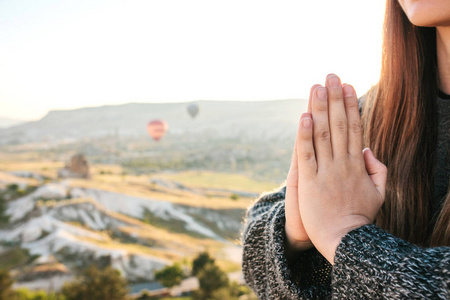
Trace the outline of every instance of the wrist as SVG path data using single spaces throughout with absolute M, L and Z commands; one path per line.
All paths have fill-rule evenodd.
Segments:
M 334 260 L 337 248 L 339 245 L 343 237 L 351 231 L 358 228 L 371 223 L 365 222 L 364 223 L 360 223 L 349 226 L 336 231 L 332 234 L 326 236 L 319 242 L 315 243 L 316 247 L 321 254 L 327 259 L 330 264 L 334 265 Z

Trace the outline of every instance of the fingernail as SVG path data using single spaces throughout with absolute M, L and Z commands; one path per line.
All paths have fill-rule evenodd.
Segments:
M 301 119 L 306 118 L 310 118 L 313 116 L 309 113 L 304 113 L 301 115 Z
M 301 122 L 303 127 L 306 128 L 311 128 L 312 124 L 312 122 L 311 118 L 308 117 L 304 117 L 306 118 L 303 118 Z
M 317 97 L 321 100 L 326 100 L 327 92 L 325 88 L 321 87 L 317 88 Z
M 352 86 L 350 85 L 345 84 L 343 87 L 344 96 L 346 97 L 350 97 L 354 95 L 354 90 Z
M 331 74 L 327 76 L 327 80 L 330 87 L 334 88 L 338 88 L 340 86 L 340 82 L 339 78 L 335 75 L 333 74 Z

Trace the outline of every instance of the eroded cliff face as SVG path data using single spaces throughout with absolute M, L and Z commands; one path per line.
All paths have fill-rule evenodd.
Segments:
M 32 258 L 27 264 L 16 271 L 19 286 L 42 286 L 46 279 L 52 278 L 54 288 L 58 288 L 66 281 L 72 279 L 74 273 L 92 263 L 96 263 L 106 260 L 132 282 L 149 281 L 154 280 L 154 272 L 166 265 L 203 250 L 205 245 L 198 240 L 211 240 L 219 245 L 230 246 L 229 240 L 238 238 L 244 209 L 224 210 L 177 204 L 154 198 L 137 197 L 104 190 L 73 186 L 67 181 L 61 182 L 43 183 L 26 195 L 7 202 L 6 214 L 9 218 L 9 222 L 0 229 L 0 242 L 3 252 L 19 248 Z M 161 184 L 161 189 L 176 192 L 176 186 L 182 192 L 202 193 L 202 190 L 190 190 L 182 185 L 165 181 L 165 185 L 170 185 L 172 190 Z

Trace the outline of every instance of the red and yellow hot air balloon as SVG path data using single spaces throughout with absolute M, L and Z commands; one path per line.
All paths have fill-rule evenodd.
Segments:
M 166 133 L 168 130 L 168 123 L 163 120 L 153 120 L 148 123 L 147 127 L 147 131 L 150 137 L 154 139 L 156 141 L 160 140 Z

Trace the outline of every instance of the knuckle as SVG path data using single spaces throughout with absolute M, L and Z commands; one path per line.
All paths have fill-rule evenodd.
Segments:
M 306 152 L 301 153 L 301 158 L 306 161 L 309 161 L 315 159 L 315 156 L 313 152 L 309 151 L 304 151 Z
M 313 103 L 314 107 L 317 111 L 323 112 L 327 112 L 328 108 L 327 107 L 327 101 L 325 100 L 318 99 L 314 99 Z
M 352 133 L 358 134 L 362 132 L 362 129 L 361 122 L 352 122 L 349 126 Z
M 330 139 L 330 132 L 327 130 L 321 130 L 323 131 L 319 131 L 317 135 L 320 140 L 323 141 L 329 141 Z
M 347 121 L 345 120 L 337 120 L 335 124 L 335 127 L 340 131 L 346 131 L 347 129 Z
M 345 106 L 349 109 L 358 109 L 359 111 L 359 104 L 357 100 L 357 99 L 350 98 L 346 98 L 345 102 Z
M 344 101 L 344 98 L 342 88 L 343 87 L 339 86 L 337 87 L 329 87 L 330 97 L 331 100 L 338 101 Z
M 336 163 L 336 166 L 339 171 L 341 175 L 345 177 L 347 175 L 350 168 L 350 165 L 345 162 L 347 161 L 340 161 Z M 342 177 L 341 179 L 343 179 Z
M 354 171 L 358 173 L 358 174 L 362 174 L 367 173 L 366 168 L 364 162 L 360 162 L 362 163 L 359 163 L 355 165 L 354 166 Z
M 335 90 L 330 92 L 330 100 L 333 101 L 337 102 L 345 100 L 344 99 L 342 93 L 342 91 Z

